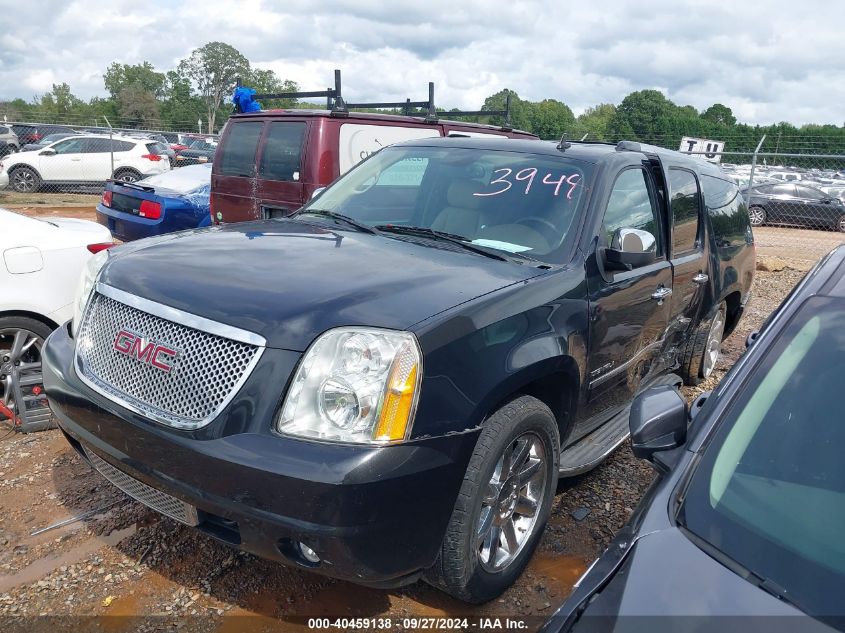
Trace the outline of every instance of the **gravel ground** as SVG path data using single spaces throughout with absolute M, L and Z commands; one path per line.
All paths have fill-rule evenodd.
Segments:
M 433 616 L 444 615 L 532 617 L 530 624 L 536 628 L 570 592 L 572 584 L 628 518 L 655 475 L 651 467 L 633 457 L 626 443 L 593 472 L 560 483 L 550 520 L 534 559 L 517 583 L 499 599 L 478 607 L 464 605 L 420 582 L 397 591 L 372 590 L 292 569 L 235 551 L 195 531 L 160 516 L 124 496 L 79 459 L 56 430 L 30 435 L 4 434 L 6 426 L 0 426 L 0 616 L 19 616 L 0 619 L 5 630 L 31 630 L 42 625 L 47 630 L 96 630 L 129 631 L 174 628 L 202 631 L 306 630 L 304 616 L 374 617 Z M 743 351 L 746 335 L 762 323 L 809 267 L 807 261 L 787 260 L 788 267 L 778 272 L 758 272 L 751 306 L 738 329 L 723 345 L 723 356 L 712 378 L 695 389 L 683 389 L 689 399 L 714 387 Z M 82 513 L 91 513 L 82 520 L 32 537 L 32 531 Z M 37 614 L 63 617 L 38 621 L 26 618 Z M 77 616 L 121 616 L 102 619 L 81 619 Z

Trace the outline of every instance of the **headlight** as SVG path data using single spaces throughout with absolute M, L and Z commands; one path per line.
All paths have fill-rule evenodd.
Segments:
M 281 433 L 330 441 L 364 443 L 382 443 L 400 441 L 408 437 L 413 422 L 421 378 L 421 354 L 415 337 L 412 333 L 366 328 L 338 328 L 325 333 L 316 340 L 305 354 L 291 383 L 277 423 L 277 430 Z
M 74 338 L 76 337 L 86 305 L 92 293 L 95 283 L 100 271 L 107 260 L 109 255 L 107 250 L 103 250 L 92 256 L 87 262 L 81 274 L 74 301 L 74 311 L 72 325 L 72 331 Z

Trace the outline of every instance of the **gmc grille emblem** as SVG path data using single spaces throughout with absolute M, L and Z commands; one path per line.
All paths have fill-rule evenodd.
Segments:
M 170 372 L 173 367 L 173 363 L 178 354 L 176 350 L 155 342 L 146 340 L 139 335 L 126 329 L 121 329 L 114 340 L 113 347 L 115 351 L 165 372 Z

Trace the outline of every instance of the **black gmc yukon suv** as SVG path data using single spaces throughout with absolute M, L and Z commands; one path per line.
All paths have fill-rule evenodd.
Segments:
M 755 258 L 748 214 L 735 186 L 713 165 L 672 152 L 628 142 L 613 145 L 468 138 L 422 139 L 390 146 L 356 166 L 291 218 L 214 227 L 139 241 L 99 253 L 83 276 L 74 322 L 52 334 L 43 351 L 45 386 L 61 427 L 74 447 L 111 482 L 149 506 L 236 547 L 301 568 L 373 586 L 398 586 L 421 577 L 465 601 L 482 602 L 500 594 L 523 570 L 546 525 L 558 478 L 592 469 L 628 436 L 628 408 L 635 394 L 652 384 L 696 383 L 712 371 L 722 339 L 733 331 L 749 297 Z

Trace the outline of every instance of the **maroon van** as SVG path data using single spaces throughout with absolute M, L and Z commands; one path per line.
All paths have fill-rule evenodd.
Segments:
M 213 224 L 279 217 L 291 214 L 308 201 L 316 189 L 324 187 L 372 153 L 385 146 L 401 141 L 442 136 L 495 136 L 537 140 L 535 135 L 510 128 L 438 119 L 433 103 L 433 84 L 429 84 L 429 100 L 425 102 L 401 102 L 393 104 L 346 104 L 341 100 L 339 74 L 336 70 L 336 88 L 319 94 L 328 98 L 328 110 L 265 110 L 233 115 L 227 123 L 221 137 L 212 169 L 210 209 Z M 389 107 L 425 106 L 429 111 L 426 117 L 350 112 L 349 107 Z M 509 106 L 503 112 L 449 112 L 448 116 L 485 115 L 500 114 L 509 119 Z M 315 96 L 319 93 L 285 93 L 281 95 L 256 95 L 255 99 L 271 97 Z

